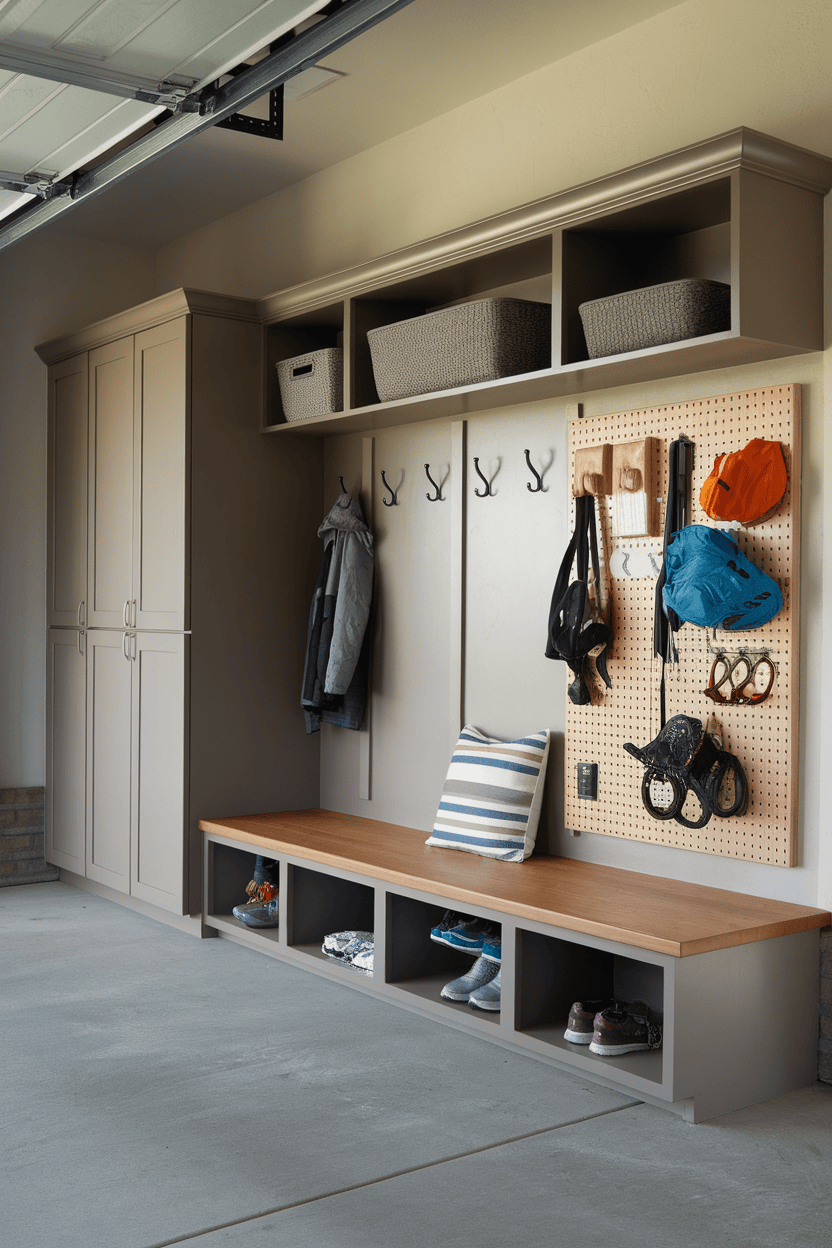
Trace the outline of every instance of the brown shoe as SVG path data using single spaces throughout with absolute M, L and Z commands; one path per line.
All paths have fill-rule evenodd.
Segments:
M 613 1006 L 598 1013 L 594 1020 L 593 1033 L 589 1051 L 601 1056 L 615 1056 L 635 1051 L 659 1048 L 662 1042 L 662 1030 L 660 1025 L 649 1020 L 647 1005 L 642 1002 L 616 1002 Z
M 574 1044 L 588 1045 L 592 1042 L 594 1019 L 597 1014 L 616 1005 L 616 1001 L 610 998 L 581 1002 L 575 1002 L 570 1009 L 567 1028 L 563 1035 L 566 1040 Z

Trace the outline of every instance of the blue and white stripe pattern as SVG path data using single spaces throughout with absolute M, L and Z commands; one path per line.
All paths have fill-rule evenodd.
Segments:
M 432 834 L 426 845 L 457 849 L 505 861 L 518 862 L 530 856 L 534 847 L 541 806 L 550 736 L 548 729 L 508 743 L 488 738 L 473 727 L 465 726 L 451 760 Z

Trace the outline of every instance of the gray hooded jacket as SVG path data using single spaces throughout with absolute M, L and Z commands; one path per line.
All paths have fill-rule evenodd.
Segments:
M 368 646 L 367 628 L 372 600 L 374 568 L 373 537 L 363 518 L 360 502 L 343 492 L 317 531 L 325 545 L 310 609 L 302 698 L 308 732 L 318 731 L 322 721 L 360 729 L 365 709 Z

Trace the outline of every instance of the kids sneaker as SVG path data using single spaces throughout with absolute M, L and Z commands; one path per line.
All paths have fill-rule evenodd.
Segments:
M 470 994 L 468 1003 L 472 1008 L 484 1011 L 499 1012 L 501 1007 L 501 967 L 492 980 Z M 489 963 L 493 967 L 495 963 Z
M 499 968 L 492 962 L 480 956 L 465 975 L 449 983 L 442 988 L 440 995 L 443 999 L 460 1002 L 469 1001 L 471 994 L 493 980 L 499 972 Z
M 253 882 L 246 887 L 251 900 L 232 908 L 232 916 L 251 928 L 264 928 L 277 926 L 279 922 L 278 901 L 278 890 L 276 886 L 268 882 L 257 884 Z
M 662 1031 L 661 1026 L 649 1020 L 648 1008 L 644 1002 L 616 1002 L 613 1006 L 598 1013 L 594 1020 L 592 1040 L 589 1046 L 589 1051 L 598 1055 L 607 1057 L 620 1055 L 635 1051 L 660 1048 L 662 1041 Z
M 564 1033 L 564 1039 L 574 1044 L 589 1045 L 592 1041 L 595 1015 L 602 1011 L 614 1007 L 616 1003 L 615 999 L 600 999 L 590 1001 L 573 1003 L 569 1012 L 567 1028 Z

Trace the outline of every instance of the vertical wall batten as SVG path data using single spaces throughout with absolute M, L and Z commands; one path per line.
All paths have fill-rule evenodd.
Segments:
M 451 751 L 456 746 L 465 717 L 465 588 L 466 566 L 466 490 L 467 421 L 458 421 L 451 425 L 451 488 L 449 494 L 451 505 L 451 516 L 450 657 L 450 716 L 449 733 Z
M 371 656 L 368 678 L 368 695 L 364 722 L 359 735 L 359 798 L 370 801 L 372 794 L 372 707 L 373 665 Z M 361 497 L 365 515 L 371 523 L 374 512 L 374 481 L 373 477 L 374 455 L 374 437 L 362 437 Z

